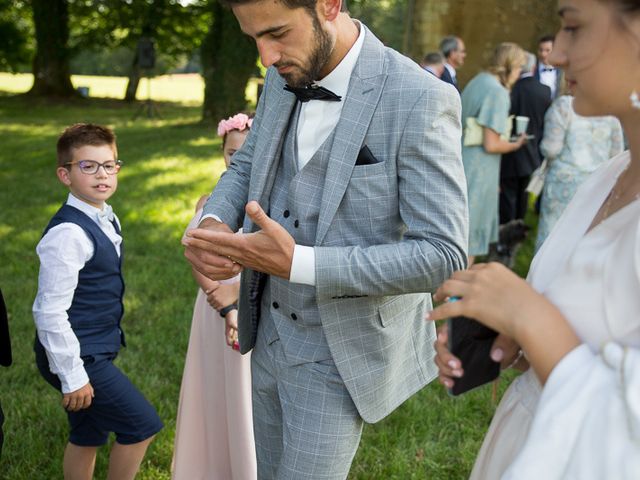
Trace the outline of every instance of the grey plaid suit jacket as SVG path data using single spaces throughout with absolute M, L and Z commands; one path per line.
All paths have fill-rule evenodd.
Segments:
M 315 241 L 316 265 L 316 295 L 323 329 L 334 361 L 363 420 L 376 423 L 437 375 L 433 359 L 434 325 L 424 321 L 424 313 L 431 308 L 430 294 L 454 271 L 465 267 L 468 229 L 466 186 L 461 160 L 460 97 L 453 87 L 424 72 L 416 63 L 386 47 L 367 29 L 363 48 L 355 66 L 336 131 L 326 176 Z M 233 230 L 243 227 L 246 233 L 256 229 L 243 212 L 248 200 L 257 200 L 268 213 L 270 193 L 290 115 L 297 99 L 283 89 L 285 81 L 270 67 L 250 133 L 243 147 L 234 155 L 231 166 L 221 178 L 204 210 L 217 216 Z M 259 277 L 249 270 L 243 271 L 240 296 L 239 329 L 241 352 L 245 353 L 254 347 L 259 313 Z M 366 145 L 379 163 L 355 166 L 358 153 Z

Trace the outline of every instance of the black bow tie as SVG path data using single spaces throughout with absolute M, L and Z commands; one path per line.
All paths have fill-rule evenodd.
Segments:
M 284 90 L 294 93 L 298 100 L 303 103 L 312 100 L 336 101 L 339 102 L 342 98 L 326 88 L 313 84 L 311 84 L 304 87 L 292 87 L 288 85 L 285 85 Z
M 544 72 L 552 72 L 556 69 L 553 67 L 543 67 L 542 70 Z

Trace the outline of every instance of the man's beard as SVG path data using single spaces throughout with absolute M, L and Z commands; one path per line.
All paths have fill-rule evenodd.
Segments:
M 290 86 L 298 87 L 302 87 L 309 84 L 318 79 L 321 71 L 327 63 L 331 55 L 334 45 L 331 36 L 321 26 L 315 11 L 311 13 L 313 23 L 314 33 L 314 39 L 313 48 L 308 58 L 307 64 L 302 66 L 292 65 L 298 71 L 295 73 L 290 73 L 282 74 L 283 77 Z M 288 66 L 287 62 L 275 66 Z

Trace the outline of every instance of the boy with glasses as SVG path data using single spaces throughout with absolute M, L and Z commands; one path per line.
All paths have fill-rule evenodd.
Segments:
M 106 127 L 90 124 L 76 124 L 66 129 L 57 142 L 58 178 L 70 191 L 67 200 L 50 221 L 36 250 L 40 259 L 38 291 L 33 307 L 37 333 L 34 349 L 38 368 L 47 382 L 62 392 L 62 406 L 66 409 L 70 426 L 70 434 L 64 457 L 63 467 L 65 479 L 92 479 L 98 446 L 106 444 L 111 431 L 117 436 L 110 455 L 108 479 L 134 479 L 152 437 L 164 426 L 155 410 L 123 373 L 113 364 L 121 345 L 125 345 L 120 323 L 123 313 L 124 282 L 121 273 L 123 250 L 119 221 L 106 202 L 117 189 L 117 174 L 120 168 L 114 133 Z

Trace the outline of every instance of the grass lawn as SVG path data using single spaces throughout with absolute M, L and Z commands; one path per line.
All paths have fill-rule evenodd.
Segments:
M 0 93 L 0 284 L 8 306 L 14 354 L 14 366 L 0 370 L 0 396 L 7 419 L 5 444 L 0 465 L 0 479 L 62 479 L 62 457 L 67 435 L 67 425 L 58 394 L 43 381 L 34 366 L 32 347 L 34 332 L 31 308 L 36 292 L 38 265 L 35 247 L 47 222 L 66 197 L 66 191 L 55 177 L 55 140 L 63 128 L 71 123 L 89 121 L 107 124 L 116 129 L 120 153 L 125 165 L 121 172 L 119 190 L 110 202 L 121 219 L 126 246 L 124 273 L 127 285 L 124 323 L 129 347 L 123 350 L 117 362 L 156 407 L 166 426 L 149 449 L 138 479 L 169 479 L 178 395 L 196 287 L 191 278 L 179 241 L 198 196 L 211 190 L 223 168 L 219 142 L 212 128 L 199 125 L 200 109 L 194 106 L 164 103 L 160 107 L 164 120 L 130 120 L 136 108 L 109 100 L 92 99 L 63 104 L 36 102 Z M 437 383 L 422 390 L 382 422 L 366 427 L 349 479 L 466 479 L 494 409 L 490 386 L 452 400 Z M 106 451 L 99 454 L 95 478 L 105 478 L 107 461 Z M 501 381 L 499 391 L 503 393 L 508 381 Z M 526 258 L 520 262 L 520 269 L 527 269 Z

